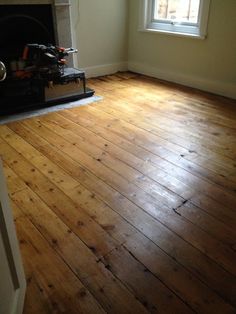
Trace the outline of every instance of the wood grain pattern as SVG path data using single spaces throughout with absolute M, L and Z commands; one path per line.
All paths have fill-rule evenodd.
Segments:
M 0 126 L 0 153 L 3 160 L 15 217 L 28 283 L 25 313 L 232 313 L 236 313 L 236 147 L 236 101 L 130 73 L 119 73 L 114 75 L 90 80 L 89 84 L 104 100 L 84 107 L 75 108 Z

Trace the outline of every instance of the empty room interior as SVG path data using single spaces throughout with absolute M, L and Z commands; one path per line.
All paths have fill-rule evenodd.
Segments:
M 0 314 L 101 313 L 135 314 L 148 313 L 178 314 L 191 313 L 236 314 L 236 0 L 0 0 Z

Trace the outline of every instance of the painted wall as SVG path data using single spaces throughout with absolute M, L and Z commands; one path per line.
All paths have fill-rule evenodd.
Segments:
M 236 0 L 211 0 L 208 30 L 208 37 L 204 40 L 153 33 L 139 32 L 138 27 L 139 5 L 137 0 L 130 0 L 129 5 L 129 52 L 128 56 L 129 62 L 129 69 L 146 74 L 203 89 L 236 98 Z
M 74 34 L 74 40 L 77 45 L 79 50 L 78 61 L 80 67 L 85 68 L 88 76 L 101 75 L 113 72 L 127 68 L 128 26 L 128 0 L 71 0 L 72 6 L 73 27 L 76 31 Z

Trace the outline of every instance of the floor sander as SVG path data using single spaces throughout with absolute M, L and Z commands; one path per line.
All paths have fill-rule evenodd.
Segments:
M 79 52 L 75 49 L 71 48 L 65 48 L 51 45 L 27 44 L 23 50 L 22 56 L 17 60 L 12 60 L 7 64 L 0 63 L 0 114 L 8 113 L 12 111 L 17 112 L 26 110 L 30 107 L 41 107 L 80 99 L 92 96 L 94 91 L 86 87 L 86 81 L 85 72 L 81 70 L 67 66 L 67 59 L 70 55 Z

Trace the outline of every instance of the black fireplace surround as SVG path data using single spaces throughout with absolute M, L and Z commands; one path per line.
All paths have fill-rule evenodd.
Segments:
M 19 61 L 23 53 L 26 44 L 32 44 L 36 43 L 42 45 L 57 45 L 54 27 L 53 9 L 51 5 L 0 5 L 0 59 L 5 65 L 7 69 L 7 78 L 4 82 L 0 82 L 0 115 L 3 115 L 7 113 L 16 112 L 27 110 L 32 107 L 44 106 L 50 104 L 42 101 L 42 96 L 39 90 L 43 91 L 42 81 L 33 80 L 28 78 L 18 80 L 10 78 L 13 70 L 14 62 Z M 94 92 L 86 88 L 86 93 L 85 91 L 71 97 L 63 98 L 62 101 L 78 99 L 91 96 Z

